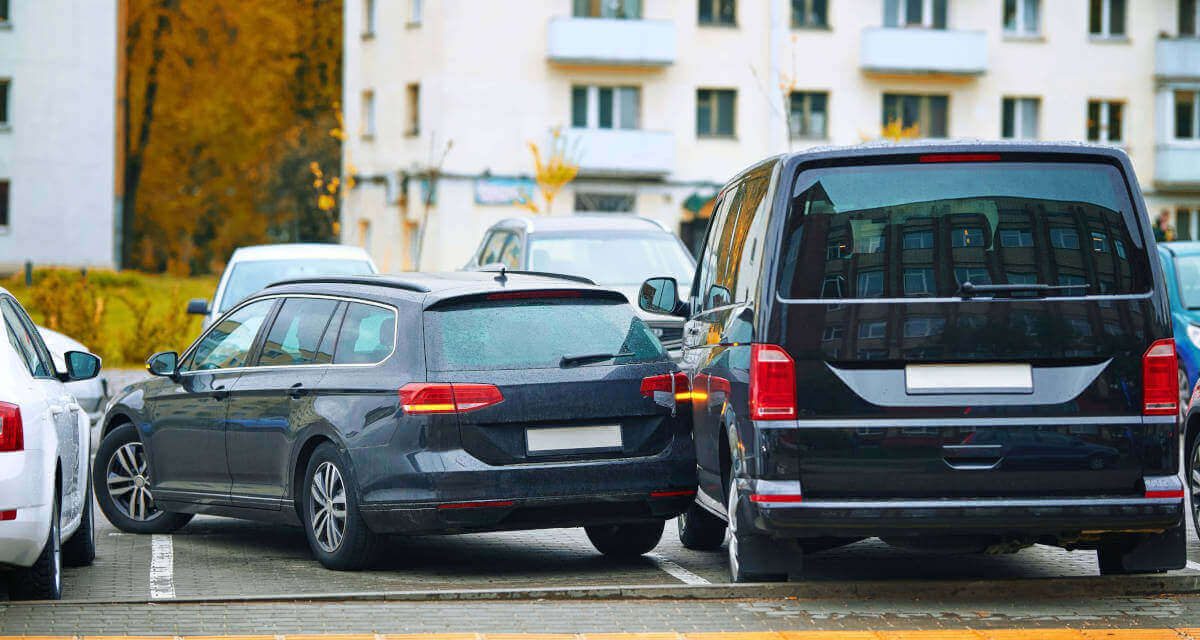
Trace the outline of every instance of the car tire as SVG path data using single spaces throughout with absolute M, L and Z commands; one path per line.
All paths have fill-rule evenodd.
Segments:
M 369 530 L 359 512 L 359 497 L 347 464 L 336 447 L 330 443 L 323 443 L 314 450 L 306 469 L 301 499 L 305 534 L 314 555 L 325 568 L 340 571 L 356 571 L 368 567 L 374 560 L 379 546 L 378 536 Z M 338 510 L 342 515 L 339 519 Z
M 1193 518 L 1193 524 L 1196 535 L 1200 539 L 1200 433 L 1192 438 L 1190 450 L 1187 454 L 1185 469 L 1188 491 Z
M 12 600 L 59 600 L 62 596 L 62 552 L 60 518 L 60 502 L 56 493 L 52 506 L 50 529 L 43 550 L 31 567 L 21 569 L 13 573 L 10 594 Z
M 96 555 L 93 499 L 90 484 L 83 497 L 84 503 L 79 527 L 71 537 L 62 545 L 63 561 L 64 565 L 70 567 L 78 567 L 89 566 L 94 562 Z
M 665 527 L 665 520 L 656 522 L 590 526 L 584 528 L 587 536 L 595 548 L 606 556 L 617 558 L 635 558 L 653 550 L 661 540 Z
M 727 527 L 725 522 L 694 501 L 686 511 L 678 516 L 677 523 L 680 543 L 687 549 L 699 551 L 718 551 L 726 539 Z
M 756 556 L 761 556 L 757 547 L 763 543 L 758 536 L 738 532 L 737 498 L 736 479 L 731 479 L 729 488 L 727 505 L 729 537 L 727 549 L 731 581 L 735 583 L 762 582 L 785 582 L 789 578 L 786 573 L 776 573 L 765 571 L 752 559 Z
M 123 532 L 143 534 L 161 534 L 174 532 L 189 523 L 194 515 L 163 511 L 157 508 L 149 484 L 151 470 L 136 428 L 130 424 L 125 424 L 108 433 L 100 442 L 93 467 L 92 481 L 97 501 L 107 520 Z

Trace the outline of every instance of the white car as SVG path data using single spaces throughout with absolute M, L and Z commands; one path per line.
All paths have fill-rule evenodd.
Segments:
M 221 277 L 211 305 L 205 299 L 194 299 L 188 302 L 187 313 L 205 316 L 203 326 L 208 326 L 224 313 L 252 294 L 275 282 L 309 276 L 325 276 L 336 275 L 347 276 L 376 274 L 378 270 L 367 252 L 358 247 L 330 244 L 278 244 L 239 248 L 234 252 Z
M 90 439 L 88 417 L 66 388 L 66 383 L 94 378 L 100 371 L 100 359 L 82 351 L 67 351 L 63 370 L 59 370 L 34 324 L 13 296 L 0 287 L 0 307 L 6 339 L 0 341 L 0 570 L 10 578 L 10 599 L 60 599 L 62 592 L 62 566 L 89 565 L 95 558 L 92 499 L 89 485 Z
M 103 414 L 108 395 L 107 381 L 102 375 L 91 379 L 66 383 L 66 387 L 87 414 L 93 425 Z M 54 360 L 57 370 L 61 371 L 65 370 L 65 354 L 69 351 L 91 352 L 86 346 L 64 334 L 39 326 L 38 329 Z

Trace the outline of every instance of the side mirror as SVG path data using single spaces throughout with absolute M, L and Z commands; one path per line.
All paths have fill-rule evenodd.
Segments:
M 639 291 L 638 304 L 641 309 L 651 313 L 667 315 L 686 315 L 686 310 L 682 309 L 678 294 L 678 286 L 676 280 L 670 277 L 657 277 L 646 280 Z
M 187 313 L 193 315 L 208 315 L 210 311 L 209 304 L 206 299 L 190 299 L 187 305 Z
M 178 366 L 178 354 L 172 351 L 154 353 L 147 361 L 147 371 L 152 375 L 168 377 L 173 377 L 177 374 Z
M 97 376 L 101 369 L 101 359 L 93 354 L 77 351 L 67 351 L 64 355 L 66 370 L 64 382 L 71 382 L 91 379 Z

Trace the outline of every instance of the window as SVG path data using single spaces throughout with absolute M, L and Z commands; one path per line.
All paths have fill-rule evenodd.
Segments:
M 285 300 L 268 333 L 256 366 L 283 366 L 313 364 L 329 364 L 332 360 L 332 352 L 321 352 L 319 348 L 332 316 L 338 304 L 336 300 L 312 298 L 290 298 Z
M 389 308 L 361 303 L 350 303 L 346 311 L 337 340 L 333 360 L 333 364 L 373 364 L 381 362 L 391 354 L 395 346 L 396 323 L 396 313 Z
M 879 233 L 873 235 L 867 234 L 855 237 L 854 252 L 860 254 L 874 254 L 883 253 L 885 249 L 885 238 L 882 234 L 882 228 Z
M 362 37 L 367 38 L 373 37 L 375 33 L 376 23 L 376 0 L 363 0 L 363 22 Z
M 10 198 L 10 182 L 7 180 L 0 180 L 0 229 L 6 229 L 10 224 L 9 206 Z
M 269 314 L 276 301 L 272 298 L 253 302 L 235 311 L 218 322 L 201 340 L 181 367 L 181 371 L 200 371 L 241 367 L 245 365 L 256 337 L 261 326 Z
M 492 235 L 487 242 L 479 260 L 479 265 L 503 264 L 510 269 L 521 269 L 521 255 L 520 238 L 516 234 L 508 232 L 501 232 Z
M 406 135 L 411 136 L 417 136 L 420 132 L 420 85 L 416 83 L 407 84 L 406 91 L 406 96 L 408 120 L 408 124 Z
M 1176 90 L 1174 96 L 1175 129 L 1174 134 L 1175 139 L 1200 139 L 1200 92 L 1193 90 Z
M 373 91 L 369 90 L 362 93 L 362 104 L 360 133 L 363 138 L 373 138 L 376 132 L 376 119 L 375 96 Z
M 827 114 L 828 94 L 823 92 L 791 92 L 789 100 L 789 126 L 792 137 L 797 138 L 823 139 L 827 137 Z
M 868 270 L 859 272 L 857 279 L 857 289 L 856 293 L 859 298 L 864 298 L 879 297 L 883 296 L 884 280 L 882 270 Z
M 941 95 L 883 94 L 883 125 L 886 126 L 890 123 L 898 120 L 904 128 L 916 126 L 920 137 L 931 138 L 945 138 L 948 134 L 948 96 Z
M 914 232 L 906 232 L 903 236 L 903 249 L 933 249 L 933 231 L 916 231 Z
M 10 80 L 6 79 L 0 78 L 0 129 L 6 126 L 10 123 L 9 106 Z
M 1123 142 L 1123 103 L 1115 101 L 1106 101 L 1094 100 L 1088 102 L 1087 121 L 1087 136 L 1089 141 L 1097 142 L 1118 143 Z
M 991 277 L 986 267 L 955 267 L 954 273 L 957 284 L 961 286 L 964 282 L 970 282 L 977 285 L 986 284 L 991 284 Z
M 823 279 L 821 287 L 820 298 L 829 299 L 838 299 L 844 297 L 844 288 L 845 278 L 840 275 L 834 275 L 832 276 L 827 276 Z
M 1080 246 L 1078 232 L 1072 228 L 1056 227 L 1050 229 L 1050 238 L 1051 244 L 1055 249 L 1078 250 Z
M 1002 137 L 1006 139 L 1024 139 L 1031 140 L 1038 138 L 1040 104 L 1040 100 L 1036 98 L 1003 98 L 1002 103 Z
M 1104 37 L 1124 37 L 1126 32 L 1126 0 L 1090 0 L 1089 25 L 1089 31 L 1093 36 Z
M 573 9 L 573 16 L 580 17 L 622 19 L 640 19 L 642 15 L 642 0 L 574 0 Z
M 697 94 L 697 137 L 730 137 L 735 135 L 735 112 L 736 90 L 714 89 L 698 89 Z
M 844 240 L 832 240 L 827 244 L 826 253 L 826 260 L 828 261 L 838 259 L 848 258 L 851 254 Z
M 478 261 L 481 266 L 499 263 L 501 253 L 505 244 L 513 234 L 507 232 L 495 232 L 485 242 Z
M 976 227 L 970 227 L 966 228 L 957 228 L 952 230 L 951 235 L 951 246 L 954 248 L 983 248 L 985 244 L 983 229 Z
M 886 321 L 865 321 L 859 324 L 858 338 L 863 339 L 880 339 L 886 336 Z
M 0 0 L 0 24 L 10 22 L 10 15 L 9 4 L 8 0 Z
M 1108 253 L 1109 249 L 1108 238 L 1106 234 L 1098 232 L 1091 232 L 1092 250 L 1097 253 Z
M 884 27 L 921 27 L 939 29 L 945 29 L 947 25 L 947 0 L 884 0 Z
M 1040 32 L 1040 0 L 1004 0 L 1004 13 L 1003 18 L 1005 35 L 1031 36 L 1036 35 Z
M 931 295 L 935 292 L 934 281 L 934 273 L 932 269 L 926 268 L 905 268 L 903 276 L 904 295 L 909 296 L 916 296 Z
M 640 125 L 640 87 L 618 87 L 574 86 L 572 90 L 572 126 L 577 128 L 606 129 L 638 129 Z
M 1027 248 L 1033 246 L 1033 237 L 1031 229 L 1001 229 L 999 233 L 1002 248 Z
M 828 0 L 792 0 L 792 16 L 791 20 L 792 28 L 828 28 Z
M 0 299 L 0 310 L 3 316 L 10 343 L 16 352 L 22 359 L 31 375 L 37 378 L 45 378 L 54 376 L 53 361 L 40 336 L 32 326 L 18 306 L 9 298 Z
M 822 341 L 827 342 L 843 339 L 844 335 L 844 327 L 837 325 L 831 325 L 825 327 L 822 334 Z
M 903 330 L 905 338 L 914 338 L 935 336 L 943 333 L 945 326 L 947 320 L 943 317 L 910 317 L 905 320 Z
M 1180 36 L 1191 36 L 1193 37 L 1197 35 L 1197 25 L 1200 20 L 1200 3 L 1195 0 L 1179 0 L 1179 9 L 1178 30 Z
M 580 213 L 592 212 L 615 213 L 633 213 L 635 209 L 635 198 L 634 194 L 610 193 L 598 193 L 578 192 L 575 194 L 574 211 Z
M 736 0 L 699 0 L 699 10 L 698 22 L 702 25 L 724 25 L 731 26 L 736 25 Z
M 423 21 L 423 0 L 410 0 L 409 13 L 409 20 L 408 24 L 413 26 L 420 25 Z

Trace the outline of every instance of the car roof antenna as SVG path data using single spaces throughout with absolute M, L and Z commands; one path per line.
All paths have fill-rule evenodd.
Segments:
M 499 274 L 493 279 L 503 285 L 507 282 L 506 268 L 504 265 L 500 265 Z

